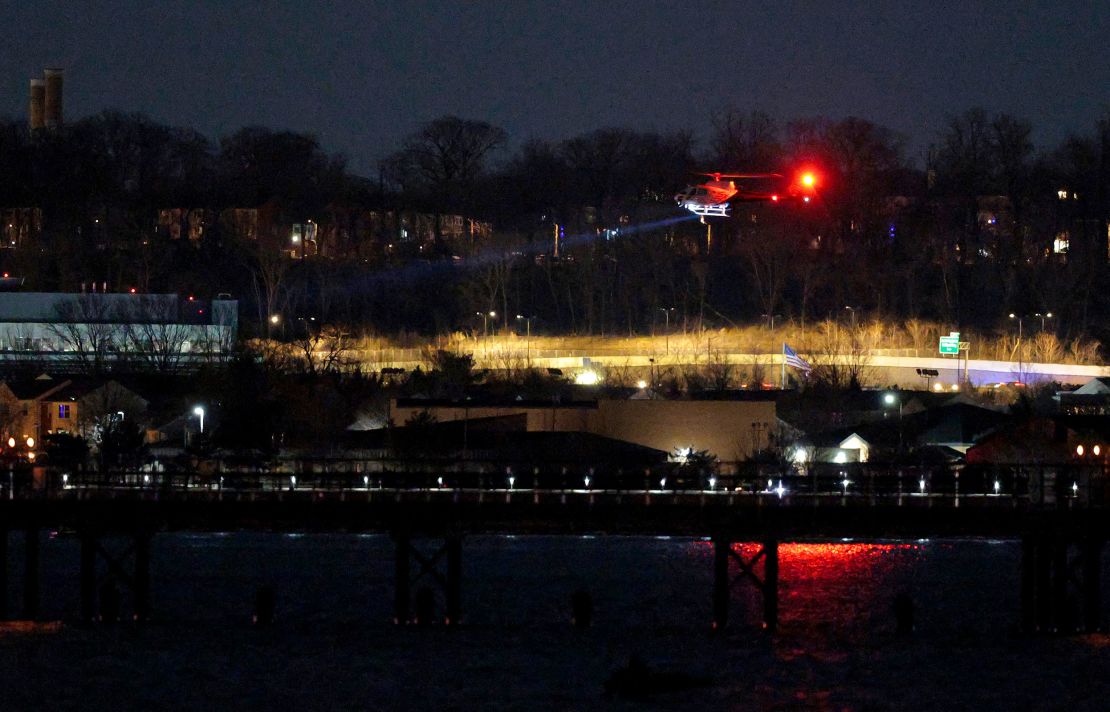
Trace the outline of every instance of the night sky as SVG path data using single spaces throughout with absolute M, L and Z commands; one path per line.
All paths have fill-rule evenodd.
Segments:
M 559 139 L 604 126 L 656 129 L 692 128 L 705 140 L 713 110 L 731 103 L 745 110 L 760 108 L 780 118 L 862 116 L 904 133 L 916 158 L 950 115 L 975 105 L 1014 113 L 1033 122 L 1038 146 L 1054 143 L 1072 132 L 1089 132 L 1095 119 L 1110 108 L 1110 2 L 987 2 L 652 2 L 507 0 L 503 2 L 425 2 L 342 0 L 330 2 L 143 2 L 6 1 L 0 9 L 6 39 L 0 46 L 0 115 L 26 117 L 28 79 L 50 65 L 66 70 L 66 119 L 71 120 L 108 108 L 145 113 L 162 122 L 195 127 L 212 138 L 251 123 L 315 133 L 326 149 L 347 155 L 353 169 L 367 173 L 417 125 L 447 112 L 504 126 L 514 143 L 532 137 Z

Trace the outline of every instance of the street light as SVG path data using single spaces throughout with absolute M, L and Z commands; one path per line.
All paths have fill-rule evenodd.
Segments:
M 1023 317 L 1011 312 L 1008 317 L 1012 320 L 1016 319 L 1018 324 L 1018 338 L 1015 346 L 1018 356 L 1018 368 L 1019 382 L 1022 382 L 1022 370 L 1023 355 L 1021 346 L 1023 330 Z
M 530 362 L 530 342 L 531 322 L 534 318 L 534 316 L 525 316 L 521 314 L 517 314 L 515 318 L 519 321 L 523 320 L 526 324 L 526 364 Z
M 1052 312 L 1040 313 L 1039 312 L 1034 314 L 1035 317 L 1040 319 L 1041 323 L 1041 331 L 1043 332 L 1045 329 L 1045 321 L 1048 319 L 1052 319 L 1054 316 Z
M 772 355 L 776 351 L 774 331 L 776 318 L 781 318 L 782 314 L 762 314 L 760 317 L 769 323 L 769 329 L 771 337 L 771 351 Z M 782 366 L 782 374 L 780 378 L 780 387 L 785 390 L 785 369 L 786 365 L 784 359 Z
M 903 450 L 903 429 L 902 425 L 903 405 L 901 399 L 897 393 L 889 392 L 884 394 L 883 399 L 885 406 L 893 406 L 896 402 L 898 406 L 899 424 L 899 451 Z
M 488 313 L 484 312 L 475 312 L 477 315 L 482 317 L 483 321 L 483 330 L 484 336 L 488 336 L 488 320 L 497 316 L 496 312 L 491 310 Z
M 669 354 L 669 318 L 670 312 L 674 311 L 674 308 L 669 308 L 657 307 L 658 310 L 663 312 L 665 316 L 665 354 Z
M 202 435 L 204 431 L 204 421 L 205 409 L 201 406 L 196 406 L 193 410 L 194 415 L 198 416 L 199 420 L 199 431 Z
M 857 315 L 858 307 L 845 306 L 845 310 L 849 311 L 851 318 L 851 323 L 854 330 L 857 324 Z

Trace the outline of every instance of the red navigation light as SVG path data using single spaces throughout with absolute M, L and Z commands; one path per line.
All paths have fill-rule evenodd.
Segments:
M 132 294 L 135 294 L 137 290 L 135 290 L 137 289 L 133 287 L 128 291 Z
M 771 198 L 772 201 L 776 202 L 779 200 L 779 196 L 776 194 L 777 195 L 772 195 Z

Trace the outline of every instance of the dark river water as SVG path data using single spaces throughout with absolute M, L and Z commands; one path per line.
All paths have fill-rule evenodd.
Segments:
M 0 628 L 0 709 L 780 709 L 1110 709 L 1110 639 L 1100 634 L 1063 637 L 1023 636 L 1019 632 L 1019 543 L 986 540 L 832 541 L 783 544 L 780 550 L 780 631 L 772 637 L 759 630 L 761 599 L 750 585 L 733 591 L 731 626 L 723 633 L 711 633 L 712 547 L 704 540 L 636 537 L 470 537 L 463 542 L 463 626 L 455 629 L 392 626 L 393 548 L 387 535 L 161 534 L 152 543 L 152 620 L 148 625 L 81 626 L 74 623 L 78 607 L 76 539 L 43 538 L 43 619 L 62 623 Z M 255 590 L 266 584 L 276 591 L 276 623 L 266 630 L 249 625 Z M 582 588 L 592 593 L 595 625 L 583 631 L 570 626 L 570 596 Z M 916 632 L 897 636 L 892 601 L 902 591 L 914 601 Z M 11 580 L 10 609 L 18 612 L 19 575 Z M 634 656 L 647 670 L 620 677 Z M 21 542 L 13 536 L 11 558 L 17 575 Z

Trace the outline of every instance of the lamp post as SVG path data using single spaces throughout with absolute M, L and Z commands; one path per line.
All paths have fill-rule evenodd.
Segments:
M 854 330 L 857 324 L 857 315 L 858 307 L 845 306 L 845 310 L 849 311 L 851 318 L 851 325 Z
M 492 310 L 488 312 L 476 312 L 476 315 L 481 316 L 483 320 L 483 335 L 488 337 L 488 320 L 497 316 L 496 312 Z
M 526 324 L 526 364 L 530 364 L 530 342 L 531 322 L 534 318 L 534 316 L 524 316 L 521 314 L 517 314 L 515 318 L 519 321 L 523 320 Z
M 775 354 L 775 340 L 774 336 L 775 320 L 783 318 L 781 314 L 762 314 L 761 318 L 766 321 L 769 325 L 771 340 L 771 354 Z M 785 365 L 782 371 L 783 374 L 780 380 L 780 388 L 785 389 Z M 770 366 L 773 370 L 773 359 Z
M 662 311 L 665 316 L 665 354 L 669 354 L 669 318 L 670 312 L 674 311 L 674 308 L 667 308 L 657 307 L 657 310 Z
M 1019 368 L 1018 372 L 1019 382 L 1023 382 L 1022 373 L 1022 367 L 1023 357 L 1022 348 L 1023 324 L 1023 317 L 1011 312 L 1008 317 L 1012 320 L 1016 319 L 1018 326 L 1018 338 L 1015 346 L 1018 356 Z
M 898 406 L 899 424 L 899 452 L 901 452 L 904 446 L 903 440 L 902 413 L 902 402 L 900 396 L 893 392 L 889 392 L 884 395 L 883 400 L 886 406 L 893 406 L 896 402 Z
M 1047 319 L 1052 319 L 1054 316 L 1052 312 L 1047 312 L 1045 313 L 1035 313 L 1034 316 L 1040 319 L 1042 333 L 1045 329 L 1045 323 Z

